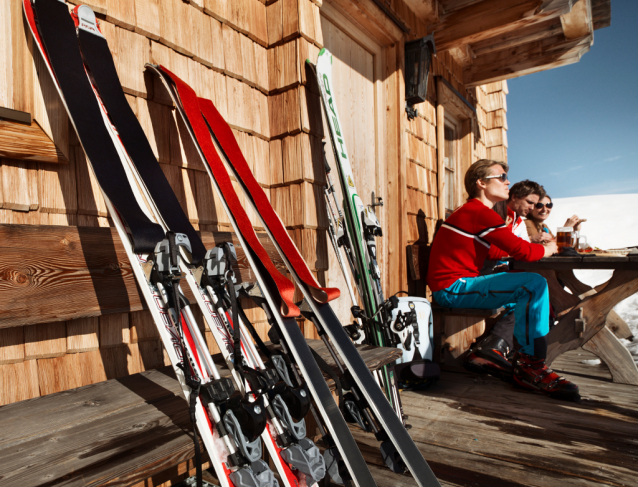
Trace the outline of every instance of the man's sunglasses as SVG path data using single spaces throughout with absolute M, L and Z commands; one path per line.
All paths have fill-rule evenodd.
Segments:
M 503 183 L 509 180 L 508 179 L 507 173 L 501 173 L 503 174 L 488 176 L 482 179 L 498 179 L 502 181 Z
M 535 204 L 535 208 L 540 210 L 541 209 L 544 207 L 547 207 L 547 209 L 552 209 L 553 207 L 553 203 L 551 202 L 544 204 L 539 202 Z

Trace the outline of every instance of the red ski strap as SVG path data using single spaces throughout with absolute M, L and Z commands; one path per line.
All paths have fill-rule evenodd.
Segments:
M 313 297 L 317 302 L 326 303 L 339 297 L 340 291 L 336 288 L 325 288 L 320 286 L 293 242 L 279 217 L 273 208 L 267 196 L 255 178 L 245 159 L 230 127 L 217 110 L 211 100 L 199 98 L 200 108 L 214 135 L 227 157 L 229 163 L 233 166 L 242 182 L 248 190 L 265 223 L 299 277 L 307 286 Z
M 259 261 L 270 275 L 276 286 L 281 297 L 281 312 L 284 317 L 295 317 L 300 315 L 300 311 L 294 303 L 294 285 L 277 270 L 258 238 L 246 213 L 239 200 L 226 169 L 215 147 L 209 130 L 199 108 L 197 95 L 191 87 L 174 74 L 161 65 L 160 68 L 173 82 L 185 113 L 192 128 L 198 143 L 231 212 L 243 237 Z

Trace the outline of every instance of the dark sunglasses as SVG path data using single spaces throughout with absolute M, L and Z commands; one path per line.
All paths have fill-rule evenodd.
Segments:
M 535 204 L 535 208 L 538 209 L 542 209 L 543 207 L 547 207 L 548 209 L 552 209 L 553 207 L 553 203 L 551 202 L 544 204 L 539 202 Z
M 503 183 L 509 180 L 508 179 L 507 173 L 501 173 L 503 174 L 488 176 L 482 179 L 498 179 L 502 181 Z

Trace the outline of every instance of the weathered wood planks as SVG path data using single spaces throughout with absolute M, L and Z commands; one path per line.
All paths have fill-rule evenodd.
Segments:
M 0 478 L 5 486 L 40 485 L 58 483 L 69 486 L 132 485 L 190 459 L 194 456 L 187 405 L 182 395 L 182 391 L 169 366 L 117 379 L 115 379 L 50 395 L 44 398 L 16 403 L 0 408 Z M 395 360 L 401 352 L 396 349 L 359 347 L 366 363 L 373 369 Z M 334 363 L 320 340 L 310 340 L 309 344 L 332 365 Z M 219 371 L 222 376 L 229 376 L 229 370 L 222 366 Z M 213 358 L 219 364 L 223 360 L 219 355 Z
M 145 306 L 142 302 L 130 265 L 114 228 L 67 227 L 19 225 L 0 225 L 0 291 L 4 297 L 0 303 L 0 328 L 68 320 L 106 314 L 142 310 Z M 254 276 L 241 249 L 235 241 L 238 252 L 238 269 L 242 280 L 253 281 Z M 206 247 L 212 247 L 223 240 L 234 240 L 231 233 L 203 232 L 202 236 Z M 262 241 L 276 264 L 283 269 L 282 263 L 266 237 L 262 236 Z M 110 343 L 118 340 L 113 336 L 106 341 Z M 59 354 L 65 351 L 47 353 Z

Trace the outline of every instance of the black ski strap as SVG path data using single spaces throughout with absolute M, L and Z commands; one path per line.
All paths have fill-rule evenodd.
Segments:
M 198 264 L 204 257 L 206 250 L 201 240 L 183 210 L 156 158 L 145 134 L 138 120 L 126 99 L 106 39 L 96 34 L 79 29 L 77 37 L 85 64 L 89 69 L 102 101 L 107 109 L 110 120 L 117 129 L 120 138 L 126 150 L 141 176 L 164 221 L 173 232 L 186 234 L 191 242 L 193 263 Z
M 257 332 L 252 323 L 247 317 L 244 310 L 239 302 L 238 309 L 239 313 L 243 322 L 263 355 L 269 359 L 271 358 L 272 354 L 271 350 L 267 347 Z
M 243 363 L 241 345 L 241 329 L 239 325 L 238 312 L 238 305 L 236 292 L 233 281 L 234 271 L 232 268 L 232 264 L 233 260 L 231 250 L 228 242 L 224 242 L 221 246 L 223 250 L 227 268 L 225 279 L 228 294 L 230 298 L 231 310 L 231 316 L 233 332 L 234 346 L 234 365 L 243 381 L 245 378 Z
M 339 409 L 343 412 L 344 405 L 343 398 L 343 387 L 340 379 L 331 366 L 311 347 L 309 347 L 312 354 L 320 369 L 332 379 L 335 383 L 336 390 L 338 395 L 338 403 Z
M 161 227 L 149 220 L 140 207 L 134 195 L 114 144 L 104 123 L 102 113 L 86 73 L 80 52 L 74 23 L 69 13 L 67 5 L 57 0 L 39 0 L 33 3 L 33 8 L 37 16 L 37 29 L 80 141 L 92 166 L 101 188 L 121 216 L 131 229 L 135 253 L 149 253 L 153 251 L 156 244 L 164 238 L 164 233 Z

